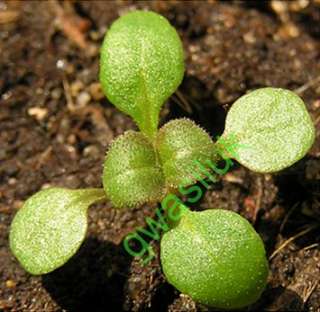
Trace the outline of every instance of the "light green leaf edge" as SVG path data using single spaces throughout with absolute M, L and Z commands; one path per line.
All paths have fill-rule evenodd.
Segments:
M 108 198 L 116 208 L 127 208 L 136 207 L 149 202 L 158 202 L 165 196 L 165 180 L 161 166 L 158 160 L 158 156 L 151 142 L 143 133 L 130 130 L 118 137 L 112 142 L 105 159 L 103 174 L 103 186 Z
M 158 132 L 155 142 L 155 147 L 159 155 L 166 181 L 166 185 L 168 189 L 176 189 L 180 186 L 187 186 L 195 183 L 206 176 L 199 167 L 199 164 L 206 165 L 208 161 L 218 161 L 219 157 L 214 144 L 211 138 L 207 132 L 190 119 L 184 118 L 172 120 L 165 124 Z M 206 172 L 211 172 L 208 168 Z
M 161 240 L 161 263 L 163 271 L 169 283 L 183 293 L 188 295 L 197 302 L 220 309 L 233 309 L 242 308 L 256 301 L 260 296 L 266 285 L 268 273 L 268 264 L 264 247 L 262 240 L 248 221 L 235 212 L 219 209 L 211 209 L 199 212 L 187 211 L 182 217 L 178 225 L 164 234 Z
M 304 157 L 313 144 L 315 137 L 315 129 L 313 123 L 302 99 L 297 95 L 291 91 L 279 88 L 273 88 L 269 87 L 255 90 L 237 100 L 232 106 L 227 115 L 225 129 L 223 137 L 233 136 L 237 138 L 240 147 L 236 150 L 237 157 L 234 157 L 238 162 L 253 171 L 265 173 L 279 171 L 290 166 L 299 160 Z
M 66 262 L 74 255 L 84 240 L 87 229 L 87 210 L 90 205 L 106 198 L 103 189 L 94 189 L 72 190 L 61 188 L 50 188 L 42 191 L 35 194 L 27 200 L 15 216 L 11 226 L 9 238 L 10 247 L 13 253 L 25 270 L 34 275 L 38 275 L 48 273 L 63 265 Z
M 120 110 L 131 116 L 135 121 L 143 133 L 153 139 L 157 131 L 160 110 L 165 101 L 177 88 L 182 80 L 184 72 L 184 60 L 182 44 L 177 32 L 164 17 L 153 12 L 135 11 L 127 14 L 116 20 L 106 34 L 101 51 L 100 70 L 100 79 L 104 93 L 110 101 Z

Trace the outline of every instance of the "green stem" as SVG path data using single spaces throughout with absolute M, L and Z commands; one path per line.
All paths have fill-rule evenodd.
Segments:
M 170 229 L 172 229 L 176 227 L 180 222 L 184 215 L 190 212 L 191 212 L 190 208 L 187 206 L 182 202 L 180 202 L 179 205 L 175 206 L 175 208 L 170 211 L 170 210 L 172 207 L 172 206 L 165 210 L 164 212 L 164 216 Z M 174 214 L 173 211 L 179 211 L 178 213 Z M 172 215 L 175 215 L 176 218 L 172 218 Z M 177 216 L 180 215 L 180 217 Z
M 90 188 L 88 189 L 78 189 L 73 191 L 76 192 L 77 192 L 79 197 L 81 198 L 83 202 L 87 204 L 87 207 L 95 203 L 106 201 L 107 199 L 105 192 L 103 188 Z

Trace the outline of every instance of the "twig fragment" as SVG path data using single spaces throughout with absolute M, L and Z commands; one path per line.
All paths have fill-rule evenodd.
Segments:
M 318 82 L 320 83 L 320 76 L 318 76 L 310 80 L 306 83 L 300 87 L 294 90 L 294 92 L 298 94 L 299 95 L 303 94 L 305 91 L 314 85 Z
M 305 235 L 306 234 L 310 232 L 316 228 L 319 227 L 319 224 L 315 224 L 315 225 L 309 227 L 303 230 L 295 235 L 291 237 L 285 241 L 273 252 L 269 258 L 269 260 L 272 260 L 278 253 L 292 242 L 298 238 Z

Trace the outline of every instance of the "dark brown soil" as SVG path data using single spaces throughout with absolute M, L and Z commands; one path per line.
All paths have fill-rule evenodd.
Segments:
M 265 242 L 269 257 L 287 240 L 287 244 L 270 260 L 270 277 L 267 289 L 258 303 L 248 310 L 265 311 L 320 311 L 320 246 L 319 234 L 320 206 L 320 78 L 320 73 L 320 1 L 274 2 L 253 1 L 217 2 L 213 0 L 209 2 L 157 1 L 153 2 L 90 1 L 86 2 L 0 2 L 0 208 L 0 311 L 209 311 L 177 291 L 164 280 L 158 258 L 144 268 L 123 250 L 121 242 L 127 233 L 144 224 L 144 217 L 153 215 L 154 207 L 148 206 L 132 210 L 115 210 L 109 203 L 92 206 L 89 215 L 89 229 L 86 241 L 74 258 L 63 267 L 50 274 L 40 277 L 29 276 L 19 265 L 8 249 L 8 232 L 13 216 L 27 198 L 39 189 L 51 185 L 73 188 L 101 186 L 102 163 L 107 146 L 114 137 L 135 126 L 129 118 L 115 109 L 101 94 L 98 83 L 99 46 L 105 31 L 115 18 L 127 11 L 137 8 L 147 8 L 158 12 L 167 17 L 180 33 L 184 44 L 186 57 L 186 75 L 178 93 L 170 98 L 162 113 L 162 123 L 172 118 L 186 116 L 192 118 L 215 136 L 222 132 L 226 112 L 234 100 L 247 91 L 262 86 L 278 86 L 297 91 L 304 99 L 317 128 L 317 140 L 309 154 L 293 167 L 275 175 L 260 175 L 238 165 L 207 192 L 197 208 L 202 209 L 221 207 L 239 212 L 253 223 Z M 299 238 L 292 238 L 306 229 Z

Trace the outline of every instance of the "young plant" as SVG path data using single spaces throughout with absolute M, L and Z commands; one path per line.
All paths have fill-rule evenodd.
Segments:
M 73 190 L 54 188 L 43 190 L 29 198 L 14 218 L 10 233 L 11 250 L 24 268 L 32 274 L 43 274 L 52 271 L 65 263 L 77 250 L 85 237 L 87 225 L 87 208 L 93 203 L 107 198 L 118 208 L 134 207 L 147 203 L 163 201 L 162 208 L 170 193 L 179 191 L 183 194 L 189 194 L 197 181 L 203 181 L 210 170 L 221 171 L 215 164 L 220 160 L 232 158 L 256 172 L 272 172 L 281 170 L 293 164 L 306 154 L 314 139 L 314 127 L 302 100 L 291 91 L 273 88 L 263 88 L 245 95 L 235 102 L 228 113 L 224 135 L 215 143 L 205 131 L 189 119 L 178 119 L 169 122 L 158 131 L 159 114 L 161 107 L 182 81 L 184 69 L 182 44 L 175 30 L 164 17 L 152 12 L 135 11 L 120 17 L 107 32 L 101 51 L 100 81 L 107 98 L 119 109 L 133 118 L 141 131 L 129 131 L 114 140 L 107 153 L 102 176 L 103 189 Z M 238 308 L 252 303 L 259 297 L 265 286 L 268 270 L 264 248 L 261 240 L 250 224 L 238 214 L 220 210 L 210 210 L 203 212 L 186 212 L 174 220 L 171 230 L 164 234 L 161 244 L 161 260 L 164 272 L 170 283 L 199 302 L 219 308 Z M 200 164 L 201 170 L 194 173 Z

